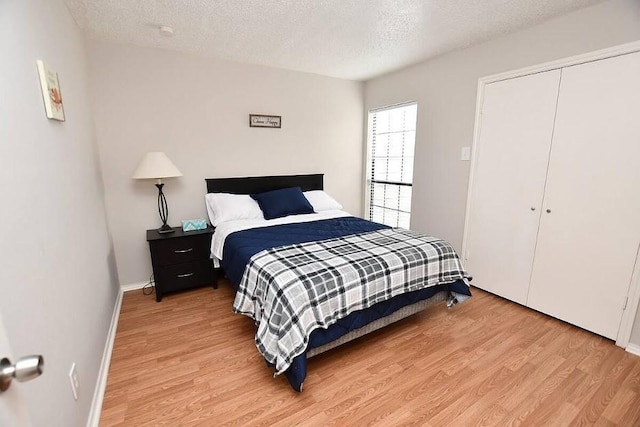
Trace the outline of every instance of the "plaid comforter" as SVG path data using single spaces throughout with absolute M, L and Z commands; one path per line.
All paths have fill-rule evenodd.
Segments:
M 268 362 L 275 366 L 276 374 L 281 374 L 288 368 L 294 358 L 305 351 L 309 336 L 314 329 L 327 327 L 354 311 L 364 309 L 400 294 L 440 284 L 450 283 L 460 279 L 466 281 L 468 277 L 453 247 L 445 241 L 404 229 L 386 229 L 377 231 L 327 240 L 278 247 L 262 251 L 253 256 L 246 268 L 233 305 L 234 311 L 249 316 L 255 320 L 258 328 L 255 339 L 258 349 Z

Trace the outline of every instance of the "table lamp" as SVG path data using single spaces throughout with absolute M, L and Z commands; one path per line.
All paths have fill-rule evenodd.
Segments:
M 132 177 L 134 179 L 156 179 L 156 186 L 158 189 L 158 211 L 163 224 L 157 231 L 160 233 L 170 233 L 174 231 L 167 223 L 168 213 L 168 209 L 167 202 L 162 190 L 164 185 L 162 179 L 182 176 L 182 174 L 166 155 L 162 152 L 148 152 L 142 159 Z

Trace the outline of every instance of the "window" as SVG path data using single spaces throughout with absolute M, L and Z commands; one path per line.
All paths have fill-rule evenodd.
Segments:
M 369 220 L 395 227 L 409 228 L 410 220 L 417 110 L 417 104 L 413 103 L 373 110 L 369 111 L 369 125 L 366 182 L 367 205 L 365 209 Z

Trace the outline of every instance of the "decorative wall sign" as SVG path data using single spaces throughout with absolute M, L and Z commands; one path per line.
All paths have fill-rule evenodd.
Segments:
M 256 127 L 277 128 L 281 128 L 281 116 L 265 115 L 250 114 L 250 127 Z
M 47 118 L 61 121 L 65 121 L 64 111 L 60 87 L 57 73 L 46 65 L 43 61 L 37 59 L 37 65 L 45 107 L 46 114 Z

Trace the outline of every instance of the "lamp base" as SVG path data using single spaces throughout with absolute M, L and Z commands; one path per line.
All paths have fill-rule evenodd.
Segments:
M 158 233 L 162 234 L 166 234 L 175 232 L 175 230 L 168 225 L 166 224 L 163 225 L 163 226 L 158 229 L 157 230 Z

